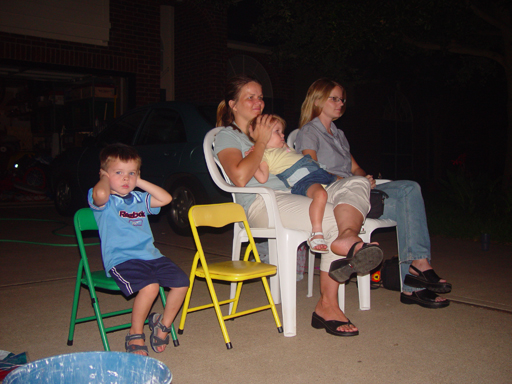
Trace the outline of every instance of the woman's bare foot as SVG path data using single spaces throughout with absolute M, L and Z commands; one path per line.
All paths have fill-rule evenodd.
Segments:
M 344 237 L 338 236 L 331 244 L 331 251 L 336 254 L 342 256 L 346 256 L 350 249 L 353 244 L 357 242 L 362 242 L 356 246 L 355 253 L 362 247 L 363 243 L 361 239 L 357 236 Z
M 411 261 L 413 262 L 410 264 L 422 272 L 433 269 L 426 258 L 422 259 L 416 260 Z M 411 268 L 409 268 L 409 274 L 411 274 L 418 277 L 418 273 Z M 448 282 L 444 279 L 440 279 L 439 282 L 444 283 Z
M 321 317 L 327 321 L 334 320 L 344 322 L 348 322 L 348 318 L 345 315 L 341 310 L 338 305 L 333 306 L 325 304 L 323 304 L 319 301 L 316 306 L 315 309 L 316 314 Z M 359 330 L 355 325 L 351 324 L 345 324 L 347 325 L 342 325 L 337 328 L 338 331 L 345 332 L 351 332 Z
M 422 272 L 433 269 L 426 258 L 422 259 L 412 261 L 411 265 L 415 268 Z M 437 296 L 435 299 L 435 302 L 443 302 L 447 300 L 447 299 L 441 296 Z M 419 276 L 418 272 L 413 269 L 414 268 L 409 268 L 409 274 L 413 275 L 414 276 Z M 408 296 L 412 295 L 412 292 L 403 291 L 402 293 Z M 439 283 L 445 283 L 448 282 L 444 279 L 441 279 L 440 278 Z
M 436 302 L 443 302 L 447 300 L 447 299 L 441 296 L 437 295 L 437 297 L 435 299 Z M 411 296 L 412 294 L 412 292 L 402 291 L 402 294 L 404 294 L 408 296 Z
M 353 243 L 345 258 L 341 258 L 332 262 L 329 269 L 329 276 L 338 283 L 343 283 L 350 278 L 352 274 L 356 273 L 361 274 L 367 274 L 372 270 L 378 267 L 383 258 L 383 252 L 377 243 L 366 244 L 361 241 Z

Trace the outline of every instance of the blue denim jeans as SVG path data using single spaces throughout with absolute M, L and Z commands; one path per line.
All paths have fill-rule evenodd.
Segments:
M 292 188 L 293 185 L 301 178 L 316 170 L 321 169 L 318 163 L 313 160 L 310 155 L 306 155 L 300 159 L 287 169 L 280 173 L 276 175 L 285 185 L 288 188 Z
M 329 173 L 323 169 L 319 169 L 315 171 L 300 179 L 291 189 L 291 193 L 296 195 L 300 195 L 307 196 L 307 192 L 310 187 L 314 184 L 328 185 L 337 180 L 337 177 L 334 175 Z
M 377 188 L 387 193 L 390 197 L 385 199 L 384 212 L 381 218 L 386 219 L 391 219 L 397 222 L 398 248 L 402 286 L 403 291 L 411 292 L 420 289 L 407 286 L 403 284 L 405 277 L 409 272 L 409 267 L 413 260 L 417 260 L 427 258 L 430 263 L 431 249 L 424 203 L 419 184 L 413 181 L 402 180 L 377 185 Z
M 293 194 L 307 196 L 307 190 L 314 184 L 329 184 L 337 180 L 337 177 L 329 173 L 320 167 L 318 163 L 312 159 L 310 155 L 305 155 L 293 165 L 276 176 L 285 184 L 287 188 L 291 188 L 291 193 Z

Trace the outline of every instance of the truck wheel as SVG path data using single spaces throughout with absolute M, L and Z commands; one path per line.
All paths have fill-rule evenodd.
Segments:
M 73 189 L 73 186 L 68 177 L 61 177 L 58 181 L 55 188 L 54 195 L 54 204 L 56 209 L 58 213 L 64 216 L 72 216 L 75 212 L 77 207 L 76 204 L 76 198 L 75 200 L 76 193 Z
M 193 205 L 200 204 L 204 202 L 202 195 L 197 187 L 192 182 L 186 181 L 176 181 L 169 190 L 172 197 L 172 201 L 167 212 L 167 219 L 170 226 L 176 234 L 183 236 L 191 236 L 190 223 L 189 225 L 188 212 Z

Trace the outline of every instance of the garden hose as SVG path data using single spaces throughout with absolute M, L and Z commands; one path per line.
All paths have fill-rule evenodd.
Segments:
M 30 221 L 49 222 L 53 222 L 63 224 L 62 226 L 52 231 L 53 235 L 65 237 L 75 237 L 75 235 L 71 235 L 56 233 L 60 230 L 68 226 L 68 224 L 60 221 L 55 220 L 43 219 L 12 219 L 0 218 L 0 221 Z M 40 245 L 62 247 L 76 247 L 78 244 L 65 244 L 47 243 L 37 242 L 18 240 L 0 239 L 0 242 L 20 243 L 25 244 Z M 101 243 L 89 243 L 84 246 L 98 245 Z

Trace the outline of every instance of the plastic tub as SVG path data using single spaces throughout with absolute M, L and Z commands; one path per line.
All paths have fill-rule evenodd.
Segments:
M 40 383 L 63 384 L 82 384 L 86 383 L 97 384 L 169 384 L 172 380 L 172 374 L 167 366 L 154 358 L 122 352 L 84 352 L 80 353 L 67 354 L 50 357 L 35 361 L 22 366 L 13 371 L 4 379 L 3 384 Z

